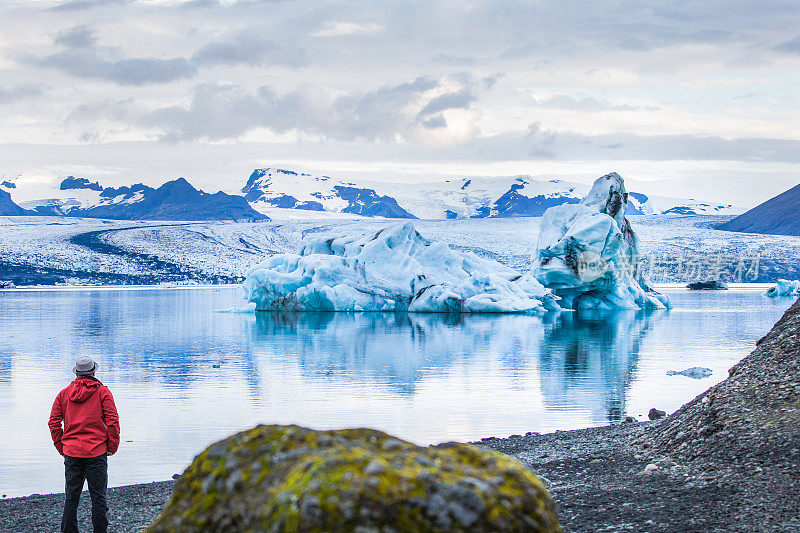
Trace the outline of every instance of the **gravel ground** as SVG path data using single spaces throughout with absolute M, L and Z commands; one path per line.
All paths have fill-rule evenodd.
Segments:
M 159 482 L 110 488 L 108 496 L 109 512 L 109 531 L 116 533 L 129 532 L 137 532 L 148 526 L 158 515 L 172 492 L 173 481 Z M 60 530 L 60 524 L 63 507 L 63 494 L 48 494 L 0 500 L 0 531 L 7 533 L 49 533 Z M 80 531 L 92 531 L 89 493 L 84 491 L 82 495 L 78 514 Z
M 484 439 L 479 443 L 519 458 L 542 478 L 559 506 L 559 517 L 566 531 L 708 532 L 753 531 L 800 531 L 800 328 L 800 304 L 799 300 L 758 344 L 755 351 L 731 369 L 731 377 L 694 399 L 668 418 L 646 423 L 625 423 L 604 427 L 554 433 Z M 172 490 L 172 481 L 116 488 L 110 491 L 111 531 L 139 531 L 157 516 Z M 0 532 L 57 531 L 64 495 L 31 496 L 0 501 Z M 90 530 L 88 496 L 83 494 L 81 514 L 85 531 Z

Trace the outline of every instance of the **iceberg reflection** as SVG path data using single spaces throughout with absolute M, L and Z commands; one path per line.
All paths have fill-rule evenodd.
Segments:
M 591 409 L 595 420 L 620 421 L 625 415 L 625 403 L 626 393 L 635 374 L 641 346 L 658 321 L 667 315 L 668 311 L 651 309 L 637 311 L 595 312 L 589 311 L 562 314 L 556 317 L 553 324 L 547 329 L 543 338 L 539 358 L 541 389 L 546 407 L 554 409 L 573 408 L 578 405 Z
M 350 381 L 356 383 L 385 386 L 397 393 L 413 395 L 423 380 L 455 372 L 486 373 L 487 377 L 502 375 L 502 389 L 539 390 L 545 408 L 555 410 L 587 410 L 593 420 L 617 421 L 624 417 L 626 392 L 635 371 L 641 345 L 656 321 L 668 312 L 663 310 L 560 313 L 539 316 L 516 315 L 460 315 L 389 313 L 306 313 L 260 312 L 246 322 L 246 331 L 255 361 L 279 358 L 296 363 L 305 379 L 327 382 Z

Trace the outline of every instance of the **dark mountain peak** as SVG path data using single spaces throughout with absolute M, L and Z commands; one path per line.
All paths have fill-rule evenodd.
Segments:
M 188 201 L 205 194 L 192 186 L 185 178 L 181 177 L 181 178 L 166 182 L 155 190 L 155 195 L 158 197 L 168 197 L 174 200 L 183 201 Z
M 243 197 L 229 195 L 221 191 L 214 194 L 209 194 L 195 188 L 184 178 L 179 178 L 163 184 L 157 189 L 141 184 L 136 184 L 130 187 L 107 188 L 100 194 L 104 201 L 99 205 L 83 209 L 74 209 L 68 212 L 69 216 L 126 220 L 218 220 L 251 221 L 265 220 L 269 218 L 254 210 Z
M 271 172 L 284 174 L 296 176 L 301 175 L 306 176 L 310 176 L 310 174 L 302 173 L 304 174 L 299 174 L 295 171 L 285 169 L 266 167 L 267 168 L 254 169 L 249 178 L 247 185 L 251 185 L 254 181 L 265 176 Z
M 0 190 L 0 216 L 13 216 L 32 215 L 36 213 L 25 210 L 12 201 L 10 193 L 1 189 Z
M 561 193 L 547 196 L 541 194 L 531 197 L 520 194 L 519 190 L 524 189 L 525 185 L 518 182 L 511 184 L 510 189 L 495 201 L 494 206 L 496 217 L 535 216 L 542 216 L 547 209 L 558 205 L 580 203 L 579 199 Z M 492 216 L 488 206 L 483 206 L 473 218 L 481 218 Z
M 139 183 L 131 186 L 121 186 L 116 188 L 110 187 L 104 188 L 100 195 L 102 198 L 114 198 L 121 195 L 125 195 L 126 199 L 132 197 L 137 192 L 153 191 L 154 189 L 143 184 Z
M 272 170 L 269 168 L 263 168 L 261 169 L 256 169 L 251 173 L 245 186 L 241 190 L 248 202 L 251 202 L 256 200 L 263 196 L 263 189 L 268 188 L 269 184 L 269 180 L 265 183 L 259 181 Z
M 372 189 L 336 185 L 332 188 L 336 191 L 336 195 L 350 203 L 342 212 L 372 217 L 377 216 L 392 218 L 417 218 L 398 205 L 397 201 L 393 197 L 379 195 Z
M 254 169 L 248 179 L 246 186 L 252 186 L 255 181 L 263 177 L 269 172 L 270 168 L 263 168 L 261 169 Z
M 91 182 L 86 178 L 77 178 L 73 176 L 67 176 L 61 183 L 59 187 L 60 190 L 79 190 L 81 189 L 99 191 L 103 191 L 103 188 L 99 182 Z
M 184 192 L 190 193 L 193 192 L 198 192 L 185 178 L 181 177 L 174 180 L 168 181 L 156 189 L 157 190 L 167 191 Z

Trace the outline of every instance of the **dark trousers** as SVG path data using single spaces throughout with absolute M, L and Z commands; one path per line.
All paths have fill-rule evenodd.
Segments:
M 106 498 L 107 484 L 107 456 L 103 455 L 93 458 L 79 458 L 64 456 L 65 472 L 65 501 L 61 529 L 62 533 L 78 533 L 77 510 L 85 479 L 87 481 L 92 504 L 92 516 L 93 532 L 98 533 L 106 533 L 108 526 Z

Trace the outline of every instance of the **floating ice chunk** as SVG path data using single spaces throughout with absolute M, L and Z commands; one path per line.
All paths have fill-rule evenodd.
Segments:
M 627 195 L 623 180 L 617 173 L 611 173 L 598 179 L 586 197 L 578 204 L 566 204 L 548 209 L 542 218 L 534 272 L 537 279 L 563 299 L 563 306 L 575 309 L 663 308 L 669 306 L 669 299 L 651 288 L 648 281 L 637 267 L 638 257 L 636 238 L 626 217 Z
M 775 287 L 771 287 L 765 294 L 772 297 L 793 296 L 800 296 L 800 280 L 791 281 L 777 278 Z
M 387 227 L 370 236 L 357 235 L 326 239 L 306 238 L 301 242 L 298 254 L 279 254 L 269 258 L 250 269 L 243 284 L 247 301 L 255 302 L 257 310 L 460 312 L 483 313 L 526 313 L 560 309 L 555 297 L 534 278 L 517 272 L 497 262 L 480 258 L 474 254 L 453 251 L 444 243 L 432 242 L 422 237 L 410 222 Z
M 666 372 L 667 376 L 681 375 L 695 379 L 702 379 L 710 376 L 714 373 L 712 370 L 704 367 L 692 367 L 681 371 L 677 371 L 671 370 Z

